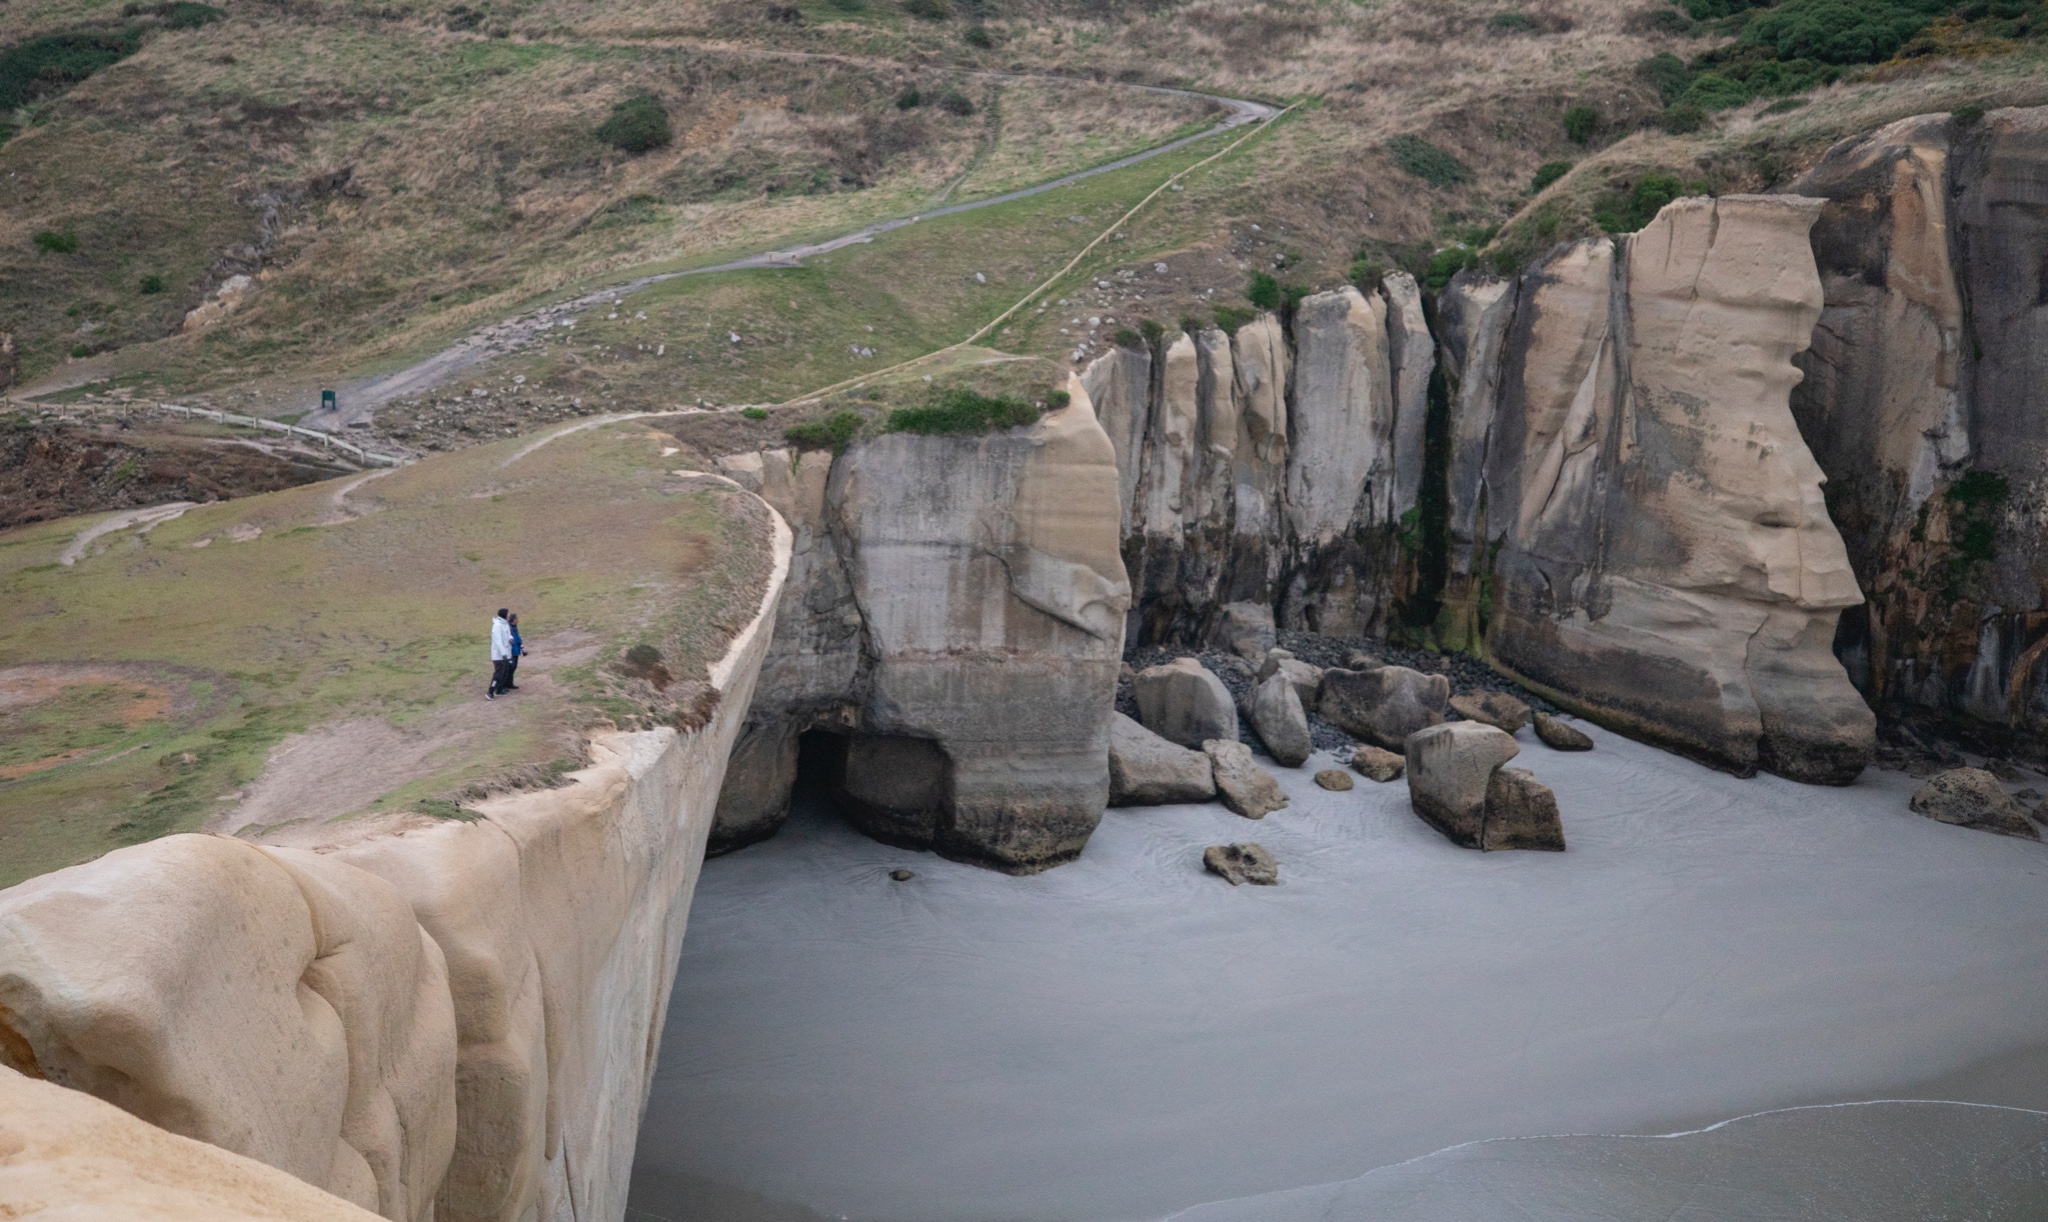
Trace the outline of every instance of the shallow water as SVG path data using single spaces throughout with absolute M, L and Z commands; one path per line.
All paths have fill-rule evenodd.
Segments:
M 1441 1194 L 1446 1184 L 1537 1199 L 1530 1176 L 1568 1193 L 1550 1217 L 1793 1217 L 1767 1171 L 1746 1132 L 1795 1134 L 1826 1181 L 1891 1202 L 1890 1170 L 1957 1193 L 1975 1192 L 1938 1138 L 2039 1152 L 2039 1123 L 2027 1112 L 1901 1112 L 1897 1128 L 1934 1134 L 1878 1144 L 1889 1112 L 1785 1113 L 1643 1148 L 1599 1137 L 1447 1148 L 1539 1133 L 1663 1133 L 1791 1105 L 1883 1098 L 1938 1077 L 1954 1097 L 2048 1108 L 2006 1073 L 1973 1087 L 1970 1066 L 2048 1046 L 2048 847 L 1929 822 L 1905 810 L 1911 779 L 1877 771 L 1842 791 L 1728 777 L 1596 730 L 1598 751 L 1566 756 L 1527 742 L 1519 760 L 1558 792 L 1571 848 L 1565 855 L 1461 851 L 1414 819 L 1402 783 L 1325 794 L 1300 770 L 1275 769 L 1295 804 L 1254 824 L 1213 806 L 1111 811 L 1081 861 L 1034 878 L 1014 879 L 869 842 L 813 803 L 778 838 L 704 867 L 635 1166 L 634 1217 L 982 1222 L 1155 1219 L 1199 1205 L 1185 1219 L 1504 1216 Z M 1233 888 L 1200 870 L 1203 845 L 1251 838 L 1280 859 L 1282 886 Z M 1690 1185 L 1669 1209 L 1623 1193 L 1607 1215 L 1570 1193 L 1645 1181 Z M 1747 1213 L 1708 1209 L 1698 1184 L 1756 1182 Z

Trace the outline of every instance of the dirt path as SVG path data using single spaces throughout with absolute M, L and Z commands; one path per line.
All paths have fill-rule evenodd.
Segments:
M 139 525 L 145 530 L 164 521 L 176 518 L 193 506 L 194 502 L 172 502 L 166 504 L 116 513 L 81 531 L 59 556 L 58 563 L 69 568 L 86 557 L 93 542 L 106 535 Z
M 777 248 L 715 265 L 644 276 L 543 307 L 483 327 L 407 368 L 345 386 L 336 411 L 310 413 L 301 425 L 330 432 L 372 418 L 378 408 L 394 399 L 425 392 L 493 357 L 525 349 L 542 332 L 558 326 L 573 327 L 582 314 L 646 286 L 683 277 L 739 270 L 798 267 L 808 258 L 871 241 L 879 235 L 929 219 L 981 209 L 1039 195 L 1100 175 L 1129 167 L 1248 124 L 1261 122 L 1279 113 L 1279 108 L 1253 101 L 1166 87 L 1092 81 L 1080 82 L 1216 103 L 1229 112 L 1217 126 L 1046 182 L 979 200 L 943 206 L 909 216 L 874 223 L 823 241 Z M 976 72 L 965 75 L 994 80 L 1037 80 L 1072 84 L 1067 78 L 1020 73 Z M 773 56 L 856 62 L 848 57 L 784 52 Z

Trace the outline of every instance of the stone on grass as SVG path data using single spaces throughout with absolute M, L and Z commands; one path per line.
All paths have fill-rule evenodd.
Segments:
M 1152 733 L 1134 720 L 1120 713 L 1112 717 L 1109 752 L 1110 806 L 1205 802 L 1216 795 L 1210 758 L 1202 751 L 1185 748 Z
M 1537 735 L 1547 746 L 1560 751 L 1585 751 L 1594 749 L 1594 742 L 1590 737 L 1560 718 L 1537 710 L 1533 715 L 1534 726 Z
M 1910 799 L 1910 808 L 1915 812 L 1945 823 L 2038 840 L 2041 834 L 2027 818 L 2019 802 L 2004 790 L 1992 774 L 1984 770 L 1965 767 L 1942 772 L 1930 779 Z
M 1286 806 L 1288 801 L 1278 782 L 1255 763 L 1250 748 L 1239 741 L 1215 739 L 1204 743 L 1204 749 L 1211 761 L 1218 796 L 1226 807 L 1240 816 L 1255 820 Z
M 1285 675 L 1293 685 L 1305 709 L 1315 708 L 1320 692 L 1323 672 L 1321 668 L 1295 658 L 1290 652 L 1277 648 L 1268 651 L 1257 675 L 1258 681 L 1263 682 L 1276 673 Z
M 1531 709 L 1527 704 L 1506 693 L 1488 692 L 1484 694 L 1453 696 L 1448 704 L 1464 718 L 1498 728 L 1512 735 L 1528 724 Z
M 1278 882 L 1276 861 L 1268 851 L 1256 843 L 1208 846 L 1204 851 L 1203 862 L 1206 869 L 1224 878 L 1234 886 L 1246 883 L 1257 885 L 1274 885 Z
M 1498 767 L 1490 778 L 1486 795 L 1480 847 L 1488 851 L 1505 850 L 1565 851 L 1566 844 L 1554 793 L 1525 769 Z
M 1326 790 L 1338 792 L 1351 791 L 1355 786 L 1349 773 L 1339 769 L 1325 769 L 1317 772 L 1314 777 L 1315 783 Z
M 1518 754 L 1519 747 L 1513 737 L 1498 729 L 1468 720 L 1425 728 L 1408 739 L 1405 761 L 1411 804 L 1419 815 L 1457 845 L 1472 848 L 1484 848 L 1483 836 L 1488 790 L 1495 770 Z
M 1362 745 L 1354 753 L 1350 761 L 1352 768 L 1376 782 L 1386 783 L 1401 778 L 1407 764 L 1401 754 L 1370 745 Z
M 1443 675 L 1427 675 L 1404 667 L 1386 666 L 1364 671 L 1335 669 L 1324 672 L 1319 705 L 1321 715 L 1354 737 L 1391 750 L 1402 750 L 1410 734 L 1442 722 L 1450 693 L 1449 680 Z
M 1219 644 L 1254 664 L 1258 664 L 1277 641 L 1273 613 L 1269 606 L 1248 602 L 1234 602 L 1225 605 L 1216 632 Z
M 1313 748 L 1306 716 L 1295 687 L 1285 675 L 1276 672 L 1253 689 L 1248 698 L 1246 711 L 1251 722 L 1272 757 L 1283 766 L 1297 767 L 1306 762 Z
M 1237 714 L 1230 692 L 1221 679 L 1193 658 L 1181 658 L 1140 671 L 1134 681 L 1134 695 L 1139 708 L 1139 720 L 1148 730 L 1184 747 L 1199 748 L 1207 739 L 1236 739 L 1238 732 Z

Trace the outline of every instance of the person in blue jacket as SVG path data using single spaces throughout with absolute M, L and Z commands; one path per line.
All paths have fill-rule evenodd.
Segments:
M 510 664 L 503 690 L 517 690 L 516 673 L 520 660 L 523 656 L 523 643 L 518 627 L 519 617 L 515 612 L 508 616 L 510 631 Z

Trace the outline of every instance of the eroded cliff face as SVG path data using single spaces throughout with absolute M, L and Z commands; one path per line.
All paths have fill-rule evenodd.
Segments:
M 771 834 L 786 819 L 800 733 L 822 727 L 847 735 L 838 784 L 855 819 L 873 836 L 1012 872 L 1037 871 L 1078 856 L 1106 806 L 1108 726 L 1130 592 L 1118 546 L 1123 482 L 1113 444 L 1078 381 L 1070 404 L 1029 427 L 970 437 L 891 434 L 855 445 L 843 456 L 777 451 L 721 459 L 722 469 L 790 515 L 797 537 L 793 587 L 718 817 L 713 846 L 722 851 Z M 1183 363 L 1191 386 L 1198 367 L 1191 350 Z
M 776 560 L 761 608 L 708 675 L 720 699 L 701 729 L 602 734 L 592 744 L 593 762 L 565 787 L 484 801 L 473 823 L 406 816 L 357 834 L 342 826 L 312 852 L 199 834 L 166 837 L 0 891 L 0 1066 L 96 1096 L 163 1129 L 258 1161 L 396 1222 L 622 1217 L 637 1130 L 715 798 L 752 693 L 788 568 L 789 533 L 777 522 Z M 90 1177 L 68 1183 L 67 1200 L 117 1202 L 132 1184 Z M 0 1106 L 33 1096 L 9 1087 Z
M 2048 323 L 2042 254 L 2048 240 L 2048 111 L 2002 109 L 1967 127 L 1942 114 L 1906 120 L 1835 148 L 1791 189 L 1826 200 L 1812 240 L 1827 300 L 1792 408 L 1829 479 L 1828 502 L 1870 604 L 1845 616 L 1837 648 L 1859 688 L 1881 709 L 1910 718 L 1948 720 L 1989 745 L 2039 757 L 2048 749 L 2048 423 L 2039 390 L 2048 374 Z
M 1845 783 L 1861 771 L 1874 746 L 1875 721 L 1830 650 L 1840 609 L 1861 601 L 1842 543 L 1824 508 L 1821 473 L 1788 411 L 1789 393 L 1801 376 L 1791 357 L 1805 348 L 1823 302 L 1807 239 L 1819 202 L 1796 197 L 1732 197 L 1676 201 L 1638 235 L 1565 247 L 1513 285 L 1477 280 L 1452 285 L 1464 318 L 1507 315 L 1497 370 L 1461 369 L 1460 387 L 1497 387 L 1462 399 L 1451 466 L 1452 540 L 1461 541 L 1460 506 L 1471 505 L 1472 566 L 1486 578 L 1471 607 L 1494 663 L 1562 701 L 1684 752 L 1745 774 L 1762 767 L 1806 782 Z

